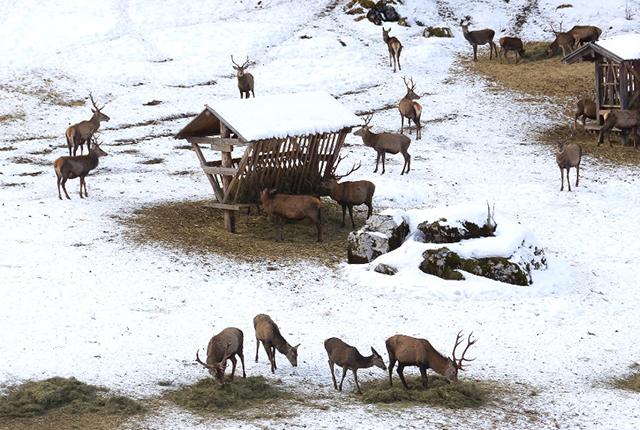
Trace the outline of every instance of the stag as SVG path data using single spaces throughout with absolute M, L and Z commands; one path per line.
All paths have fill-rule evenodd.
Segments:
M 313 196 L 299 195 L 279 194 L 275 188 L 270 190 L 265 188 L 261 193 L 261 199 L 262 205 L 266 213 L 271 216 L 276 224 L 279 228 L 279 240 L 283 242 L 283 231 L 284 225 L 287 220 L 293 220 L 297 221 L 305 219 L 309 219 L 316 225 L 318 237 L 318 242 L 322 242 L 322 231 L 323 231 L 320 208 L 321 202 L 319 198 Z
M 586 118 L 593 119 L 597 119 L 597 106 L 594 100 L 590 98 L 584 98 L 579 100 L 578 100 L 574 117 L 573 133 L 575 134 L 577 126 L 577 120 L 581 117 L 583 128 L 583 132 L 586 128 Z
M 252 74 L 245 71 L 245 70 L 249 65 L 249 59 L 248 55 L 246 61 L 242 65 L 238 65 L 234 60 L 231 54 L 231 59 L 233 66 L 237 73 L 238 86 L 241 98 L 249 98 L 250 93 L 255 99 L 254 88 L 254 79 Z
M 333 382 L 334 389 L 342 390 L 343 382 L 345 378 L 347 371 L 351 370 L 353 374 L 358 393 L 362 394 L 357 377 L 357 370 L 363 368 L 368 368 L 375 366 L 383 370 L 387 370 L 384 361 L 380 355 L 372 346 L 371 349 L 372 355 L 367 357 L 362 356 L 356 348 L 347 344 L 337 337 L 328 338 L 324 343 L 324 347 L 327 352 L 329 365 Z M 342 366 L 342 376 L 339 387 L 336 382 L 334 365 Z
M 101 108 L 98 107 L 90 92 L 90 100 L 93 106 L 91 110 L 93 113 L 92 117 L 88 120 L 77 123 L 68 127 L 65 133 L 65 135 L 69 151 L 69 156 L 75 156 L 79 145 L 81 152 L 81 156 L 83 153 L 83 146 L 86 141 L 87 150 L 90 151 L 90 140 L 94 133 L 99 129 L 101 121 L 109 122 L 110 117 L 100 111 L 106 106 L 106 102 Z
M 568 186 L 568 190 L 571 191 L 569 176 L 570 167 L 576 168 L 576 181 L 575 186 L 577 187 L 579 183 L 579 175 L 582 152 L 582 148 L 577 144 L 572 143 L 570 144 L 560 143 L 558 147 L 558 151 L 556 154 L 556 161 L 561 173 L 561 191 L 563 191 L 564 185 L 564 170 L 566 170 L 566 174 Z
M 396 154 L 401 152 L 404 158 L 404 163 L 401 175 L 410 171 L 410 157 L 408 150 L 411 142 L 410 138 L 402 134 L 394 133 L 374 133 L 370 131 L 370 124 L 373 114 L 365 119 L 365 124 L 353 134 L 361 137 L 365 146 L 373 148 L 377 153 L 375 173 L 378 169 L 379 161 L 382 160 L 382 170 L 381 174 L 385 174 L 385 164 L 386 154 Z
M 465 39 L 472 45 L 474 53 L 474 61 L 477 61 L 477 49 L 478 45 L 482 45 L 489 44 L 490 48 L 490 59 L 492 59 L 493 51 L 498 56 L 497 48 L 493 40 L 495 35 L 495 31 L 491 29 L 484 29 L 472 31 L 469 31 L 468 27 L 471 21 L 468 18 L 465 24 L 465 20 L 461 20 L 460 25 L 462 29 Z
M 70 199 L 65 184 L 68 179 L 80 178 L 80 198 L 83 198 L 83 186 L 84 188 L 84 197 L 88 197 L 85 178 L 91 170 L 95 169 L 99 163 L 99 158 L 108 154 L 101 149 L 96 139 L 94 139 L 93 146 L 89 151 L 88 155 L 72 156 L 66 156 L 60 157 L 53 162 L 54 169 L 57 179 L 57 185 L 59 197 L 62 201 L 60 190 L 61 185 L 67 199 Z
M 255 316 L 253 321 L 255 330 L 256 342 L 257 340 L 255 361 L 258 362 L 258 353 L 261 342 L 267 354 L 270 364 L 272 374 L 277 368 L 275 354 L 276 350 L 287 357 L 288 360 L 293 367 L 297 367 L 297 348 L 301 345 L 292 346 L 284 339 L 276 323 L 267 314 L 259 314 Z
M 430 368 L 439 374 L 445 377 L 449 382 L 453 382 L 457 381 L 458 375 L 458 371 L 463 370 L 463 361 L 472 361 L 475 359 L 466 359 L 465 355 L 470 346 L 476 343 L 477 339 L 471 340 L 472 333 L 468 334 L 467 345 L 464 350 L 460 359 L 457 359 L 455 355 L 456 349 L 462 341 L 462 330 L 457 335 L 451 358 L 446 357 L 433 348 L 428 340 L 402 335 L 394 335 L 386 340 L 386 346 L 389 357 L 389 365 L 388 369 L 390 386 L 392 385 L 392 372 L 396 362 L 398 363 L 397 372 L 405 388 L 409 388 L 404 378 L 403 371 L 404 367 L 409 366 L 416 366 L 420 369 L 422 384 L 426 389 L 428 382 L 426 370 Z
M 350 171 L 343 175 L 336 175 L 336 170 L 343 157 L 339 157 L 328 179 L 322 182 L 322 186 L 329 190 L 330 197 L 338 203 L 342 208 L 343 217 L 341 227 L 345 227 L 345 223 L 346 209 L 348 208 L 353 229 L 355 226 L 353 216 L 353 206 L 366 204 L 368 209 L 367 214 L 367 219 L 371 216 L 373 208 L 372 205 L 372 199 L 375 192 L 375 186 L 372 182 L 364 180 L 354 181 L 347 181 L 340 183 L 337 182 L 360 168 L 361 164 L 353 165 Z
M 599 133 L 598 142 L 599 147 L 603 141 L 604 136 L 606 133 L 610 146 L 612 146 L 611 135 L 612 128 L 619 128 L 622 132 L 624 141 L 624 145 L 628 145 L 629 134 L 632 134 L 634 138 L 634 147 L 637 148 L 638 133 L 638 129 L 640 126 L 640 110 L 630 109 L 620 109 L 616 110 L 612 110 L 607 114 L 603 125 Z
M 196 362 L 207 368 L 209 372 L 221 386 L 225 385 L 224 376 L 227 364 L 227 360 L 231 360 L 232 364 L 231 380 L 233 380 L 237 362 L 236 355 L 240 358 L 243 372 L 243 378 L 246 378 L 243 350 L 243 333 L 240 329 L 233 327 L 228 327 L 212 337 L 208 343 L 206 363 L 202 362 L 197 351 L 196 356 Z
M 567 32 L 573 37 L 573 48 L 575 49 L 585 43 L 594 42 L 598 41 L 602 31 L 599 27 L 593 26 L 575 26 Z
M 405 116 L 408 120 L 408 124 L 409 132 L 410 134 L 411 122 L 412 120 L 416 126 L 416 140 L 421 139 L 421 123 L 420 116 L 421 118 L 422 107 L 419 103 L 414 101 L 421 98 L 415 92 L 415 85 L 411 77 L 408 84 L 405 76 L 403 79 L 407 91 L 404 97 L 400 101 L 398 107 L 401 117 L 401 134 L 403 134 L 404 120 Z
M 396 71 L 396 63 L 399 70 L 401 70 L 400 59 L 400 55 L 403 47 L 400 41 L 395 37 L 390 37 L 389 35 L 391 28 L 387 30 L 382 26 L 383 38 L 384 42 L 386 43 L 388 48 L 389 54 L 390 68 L 393 60 L 394 74 Z
M 503 56 L 509 63 L 508 52 L 513 50 L 517 65 L 519 61 L 525 53 L 522 40 L 516 37 L 501 37 L 499 40 L 500 49 L 499 52 L 499 60 L 501 64 Z

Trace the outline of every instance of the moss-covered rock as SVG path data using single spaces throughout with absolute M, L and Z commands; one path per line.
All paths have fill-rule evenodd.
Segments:
M 444 218 L 441 219 L 433 222 L 425 221 L 418 225 L 417 229 L 422 232 L 425 243 L 456 243 L 462 240 L 495 236 L 496 224 L 489 219 L 482 226 L 469 221 L 463 221 L 459 223 L 450 223 Z
M 420 266 L 420 270 L 426 273 L 434 275 L 447 280 L 465 280 L 464 276 L 456 270 L 461 267 L 461 260 L 459 256 L 445 247 L 434 250 L 428 250 L 423 253 L 423 261 Z
M 407 222 L 391 215 L 383 215 L 380 214 L 371 216 L 360 230 L 350 233 L 348 237 L 348 244 L 347 251 L 349 264 L 362 264 L 370 262 L 381 255 L 396 249 L 401 246 L 409 232 L 409 226 Z
M 428 26 L 423 32 L 423 36 L 426 37 L 444 37 L 449 38 L 453 37 L 453 35 L 450 28 L 446 27 L 436 27 Z
M 396 274 L 398 270 L 394 267 L 383 263 L 379 263 L 374 269 L 375 272 L 387 275 L 394 275 Z

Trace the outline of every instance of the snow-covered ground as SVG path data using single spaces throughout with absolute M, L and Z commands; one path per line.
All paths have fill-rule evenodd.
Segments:
M 260 312 L 271 314 L 292 344 L 300 342 L 298 369 L 282 363 L 277 375 L 293 388 L 340 398 L 327 410 L 311 410 L 282 422 L 209 422 L 172 408 L 145 418 L 145 428 L 218 428 L 275 424 L 335 428 L 423 427 L 432 428 L 639 428 L 638 395 L 610 388 L 605 381 L 625 373 L 639 357 L 637 271 L 640 207 L 639 168 L 605 166 L 586 157 L 581 182 L 573 193 L 559 192 L 559 175 L 551 149 L 535 143 L 531 133 L 543 124 L 566 120 L 542 103 L 524 104 L 520 95 L 500 91 L 456 65 L 457 56 L 472 52 L 457 30 L 455 39 L 424 39 L 418 26 L 391 30 L 404 44 L 401 73 L 392 74 L 380 28 L 365 22 L 354 23 L 333 0 L 214 1 L 189 3 L 182 1 L 0 1 L 0 115 L 12 114 L 23 119 L 2 123 L 0 142 L 0 385 L 55 375 L 73 376 L 136 396 L 151 396 L 161 392 L 160 379 L 189 384 L 206 374 L 193 360 L 194 351 L 225 325 L 245 330 L 248 374 L 270 376 L 264 355 L 254 364 L 251 317 Z M 237 263 L 215 255 L 200 257 L 154 246 L 137 247 L 125 239 L 117 218 L 146 203 L 209 197 L 211 191 L 192 154 L 170 137 L 190 120 L 179 115 L 200 112 L 204 103 L 239 96 L 228 55 L 255 60 L 256 95 L 327 90 L 353 111 L 366 111 L 397 102 L 404 93 L 402 75 L 412 76 L 423 96 L 423 140 L 411 142 L 412 172 L 400 177 L 401 157 L 389 157 L 385 176 L 373 175 L 374 153 L 355 136 L 348 136 L 345 153 L 364 164 L 356 176 L 376 182 L 375 208 L 415 209 L 495 202 L 496 208 L 531 229 L 549 257 L 549 270 L 531 287 L 474 289 L 474 282 L 449 283 L 426 279 L 423 285 L 379 282 L 346 265 L 335 269 L 309 264 L 282 264 L 275 272 L 260 264 Z M 384 338 L 396 333 L 425 337 L 447 354 L 459 329 L 473 330 L 479 339 L 472 352 L 479 358 L 463 376 L 527 384 L 538 396 L 524 396 L 511 405 L 462 412 L 420 407 L 399 411 L 362 406 L 349 395 L 332 391 L 322 341 L 336 335 L 366 351 L 370 345 L 384 352 Z M 519 33 L 526 39 L 542 38 L 544 24 L 550 20 L 569 26 L 579 21 L 599 25 L 608 36 L 638 28 L 638 20 L 624 20 L 624 1 L 573 1 L 574 7 L 555 10 L 560 1 L 406 1 L 400 12 L 436 26 L 444 21 L 440 14 L 473 15 L 474 25 L 513 28 L 516 15 L 530 3 L 532 16 Z M 57 94 L 68 100 L 85 98 L 91 90 L 112 120 L 103 126 L 104 149 L 110 154 L 88 179 L 89 199 L 79 200 L 76 180 L 69 185 L 72 201 L 58 201 L 51 161 L 67 152 L 63 138 L 66 125 L 88 118 L 88 106 L 65 107 L 42 101 L 41 96 Z M 399 129 L 399 114 L 394 108 L 374 115 L 374 131 Z M 525 410 L 537 410 L 538 422 L 518 414 Z M 161 164 L 139 164 L 155 156 L 165 159 Z M 155 98 L 164 102 L 157 106 L 142 106 Z M 382 375 L 371 369 L 362 378 Z

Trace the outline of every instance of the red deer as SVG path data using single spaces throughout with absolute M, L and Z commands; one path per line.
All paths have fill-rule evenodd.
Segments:
M 578 118 L 582 117 L 583 130 L 585 130 L 586 118 L 593 119 L 597 119 L 597 108 L 596 104 L 594 100 L 589 98 L 582 98 L 577 103 L 576 110 L 574 115 L 574 119 L 573 132 L 575 134 L 577 126 L 577 122 Z
M 382 26 L 383 38 L 384 42 L 388 45 L 390 68 L 393 60 L 394 74 L 396 71 L 396 64 L 397 62 L 398 69 L 401 70 L 400 59 L 400 55 L 403 47 L 400 41 L 395 37 L 388 37 L 391 29 L 387 30 Z
M 523 46 L 522 40 L 516 37 L 501 37 L 499 40 L 500 49 L 499 54 L 499 59 L 502 64 L 502 56 L 509 62 L 508 53 L 509 51 L 513 51 L 516 58 L 516 65 L 525 53 Z
M 628 145 L 629 134 L 632 134 L 634 138 L 634 147 L 637 148 L 638 133 L 638 129 L 640 126 L 640 110 L 624 109 L 620 109 L 618 110 L 611 110 L 606 117 L 603 125 L 599 133 L 598 142 L 598 147 L 602 142 L 605 134 L 607 135 L 610 146 L 612 147 L 610 131 L 615 127 L 623 131 L 624 145 Z
M 363 368 L 368 368 L 375 366 L 381 369 L 386 370 L 385 364 L 381 356 L 371 346 L 372 355 L 367 357 L 362 356 L 356 348 L 347 344 L 337 337 L 328 338 L 324 343 L 324 347 L 327 352 L 329 365 L 333 382 L 334 389 L 338 389 L 342 391 L 343 382 L 345 378 L 347 371 L 351 370 L 353 374 L 358 393 L 362 394 L 357 377 L 357 370 Z M 336 382 L 334 366 L 336 364 L 342 368 L 342 378 L 338 387 Z
M 465 24 L 465 20 L 461 20 L 460 25 L 462 29 L 465 39 L 472 45 L 474 53 L 474 61 L 478 61 L 477 58 L 477 49 L 478 45 L 482 45 L 489 44 L 490 48 L 490 58 L 491 60 L 494 50 L 497 57 L 498 55 L 497 48 L 493 40 L 495 35 L 495 31 L 491 29 L 486 29 L 471 31 L 469 31 L 468 27 L 470 23 L 469 19 Z
M 314 196 L 281 194 L 276 194 L 277 189 L 264 189 L 261 193 L 261 199 L 262 205 L 266 213 L 271 216 L 276 224 L 279 228 L 279 241 L 284 240 L 283 235 L 284 223 L 288 220 L 298 220 L 309 219 L 316 225 L 318 238 L 318 242 L 322 242 L 322 234 L 323 230 L 320 207 L 321 203 L 320 199 Z
M 90 97 L 93 107 L 91 110 L 94 113 L 90 119 L 68 127 L 65 134 L 69 151 L 69 156 L 75 156 L 79 145 L 82 156 L 83 150 L 83 146 L 86 141 L 87 150 L 90 151 L 90 140 L 94 133 L 99 129 L 101 121 L 109 121 L 110 117 L 100 111 L 107 105 L 105 104 L 99 109 L 90 92 Z
M 574 40 L 573 47 L 575 49 L 585 43 L 594 42 L 598 41 L 602 31 L 601 29 L 595 26 L 575 26 L 567 32 L 572 36 Z
M 228 327 L 212 337 L 208 343 L 206 363 L 201 361 L 197 351 L 196 356 L 196 362 L 208 369 L 210 374 L 214 377 L 219 384 L 225 386 L 224 376 L 227 364 L 227 360 L 231 360 L 232 364 L 231 381 L 233 379 L 237 363 L 236 355 L 240 358 L 243 372 L 243 378 L 246 378 L 243 350 L 243 333 L 240 329 L 233 327 Z
M 250 93 L 255 99 L 254 88 L 254 78 L 252 74 L 245 71 L 249 64 L 249 59 L 248 55 L 247 58 L 243 65 L 238 65 L 234 60 L 231 54 L 231 59 L 233 66 L 237 73 L 237 78 L 238 86 L 241 98 L 249 98 Z
M 408 151 L 411 141 L 409 137 L 396 133 L 371 133 L 369 124 L 373 115 L 371 115 L 365 120 L 365 124 L 353 134 L 361 137 L 365 146 L 373 148 L 377 152 L 376 166 L 374 173 L 378 170 L 379 161 L 382 160 L 382 170 L 381 174 L 385 174 L 385 161 L 387 153 L 392 154 L 402 153 L 404 160 L 403 168 L 401 175 L 410 171 L 410 161 L 411 157 Z
M 433 348 L 431 344 L 427 340 L 403 335 L 394 335 L 386 340 L 386 346 L 389 356 L 389 381 L 392 386 L 392 373 L 396 360 L 398 364 L 397 372 L 405 388 L 409 389 L 404 377 L 403 372 L 404 366 L 417 366 L 420 371 L 422 379 L 422 384 L 425 389 L 428 385 L 426 370 L 430 368 L 446 378 L 449 382 L 453 382 L 457 381 L 458 371 L 463 369 L 463 361 L 474 361 L 464 357 L 469 347 L 474 344 L 477 340 L 471 340 L 472 332 L 467 339 L 467 345 L 464 350 L 460 359 L 456 358 L 455 353 L 456 349 L 462 341 L 462 332 L 459 332 L 456 339 L 451 358 L 445 357 Z
M 410 133 L 411 120 L 416 126 L 416 140 L 421 139 L 421 123 L 420 116 L 421 118 L 422 107 L 418 102 L 413 101 L 421 97 L 415 93 L 415 85 L 412 78 L 410 78 L 410 83 L 407 83 L 405 76 L 403 79 L 407 92 L 399 103 L 398 107 L 401 117 L 401 134 L 403 134 L 404 120 L 405 116 L 408 120 L 409 135 Z
M 577 187 L 579 183 L 579 175 L 582 152 L 582 148 L 577 144 L 570 144 L 560 143 L 556 155 L 556 161 L 561 173 L 561 191 L 563 191 L 564 185 L 564 170 L 566 170 L 566 174 L 568 186 L 568 190 L 571 191 L 569 176 L 570 167 L 576 168 L 576 181 L 575 186 Z
M 259 314 L 254 317 L 254 323 L 256 342 L 257 340 L 255 361 L 258 362 L 258 353 L 261 342 L 267 354 L 273 374 L 277 368 L 275 354 L 276 350 L 285 355 L 292 366 L 297 368 L 297 348 L 301 345 L 292 346 L 286 341 L 280 332 L 279 328 L 269 315 L 263 314 Z
M 88 198 L 85 176 L 99 165 L 99 157 L 109 155 L 103 151 L 95 140 L 93 146 L 87 155 L 75 156 L 66 156 L 60 157 L 54 161 L 54 168 L 57 178 L 57 185 L 59 197 L 62 201 L 60 190 L 60 185 L 64 191 L 66 198 L 70 200 L 65 184 L 68 179 L 80 178 L 80 197 L 83 198 L 83 186 L 84 188 L 84 196 Z
M 355 227 L 352 210 L 355 205 L 366 204 L 368 209 L 367 214 L 367 219 L 371 216 L 373 208 L 372 205 L 372 199 L 375 192 L 375 186 L 372 182 L 364 180 L 356 181 L 347 181 L 340 183 L 337 182 L 360 168 L 360 164 L 354 166 L 347 174 L 339 176 L 335 174 L 335 170 L 340 162 L 344 158 L 340 157 L 335 165 L 330 178 L 322 182 L 322 185 L 329 190 L 330 197 L 338 203 L 342 208 L 343 217 L 341 227 L 345 227 L 345 223 L 346 209 L 348 208 L 353 229 Z

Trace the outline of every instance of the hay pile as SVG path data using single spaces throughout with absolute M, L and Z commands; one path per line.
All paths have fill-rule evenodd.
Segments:
M 616 380 L 614 385 L 618 388 L 624 389 L 637 392 L 640 392 L 640 372 L 637 371 L 625 377 Z

